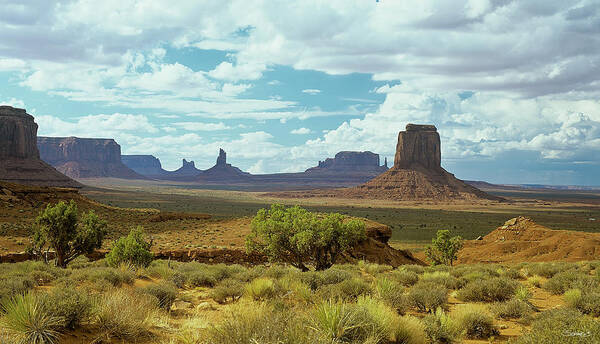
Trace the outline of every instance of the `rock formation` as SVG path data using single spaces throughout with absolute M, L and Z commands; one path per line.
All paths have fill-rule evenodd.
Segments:
M 195 177 L 199 175 L 204 171 L 196 168 L 194 161 L 187 161 L 186 159 L 182 159 L 182 167 L 176 170 L 171 172 L 167 172 L 167 178 L 184 179 L 187 177 Z
M 249 182 L 251 175 L 234 166 L 226 162 L 226 152 L 222 149 L 219 150 L 219 155 L 214 166 L 204 171 L 198 177 L 197 181 L 216 183 Z
M 357 187 L 339 191 L 340 196 L 396 200 L 434 200 L 438 201 L 487 199 L 492 200 L 501 200 L 461 181 L 441 167 L 441 155 L 440 138 L 435 125 L 420 125 L 408 124 L 405 131 L 399 133 L 394 166 L 386 172 L 366 183 Z
M 380 166 L 380 160 L 379 155 L 368 151 L 361 152 L 347 151 L 337 152 L 334 158 L 328 158 L 323 161 L 319 161 L 318 166 L 305 170 L 309 173 L 313 172 L 348 172 L 353 174 L 367 172 L 374 172 L 377 174 L 386 171 L 388 167 Z
M 167 173 L 162 167 L 161 163 L 159 159 L 151 155 L 122 155 L 121 160 L 125 165 L 137 173 L 146 176 L 155 178 L 159 178 Z
M 71 187 L 80 187 L 81 185 L 61 173 L 41 160 L 39 151 L 37 145 L 37 131 L 38 127 L 34 120 L 34 117 L 26 113 L 25 109 L 20 109 L 7 106 L 0 106 L 0 180 L 22 184 L 46 186 Z
M 130 179 L 146 179 L 127 167 L 121 161 L 121 147 L 112 139 L 79 138 L 75 137 L 38 137 L 38 146 L 41 158 L 61 172 L 72 178 L 84 178 L 107 177 Z

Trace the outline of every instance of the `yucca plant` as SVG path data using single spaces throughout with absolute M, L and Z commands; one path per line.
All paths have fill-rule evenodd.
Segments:
M 313 313 L 312 320 L 312 325 L 309 327 L 319 333 L 325 339 L 332 341 L 342 341 L 350 339 L 353 333 L 361 327 L 353 310 L 347 305 L 339 301 L 335 302 L 330 300 L 331 301 L 325 301 L 318 305 Z
M 0 320 L 0 328 L 7 333 L 9 337 L 14 343 L 23 344 L 52 344 L 57 343 L 60 335 L 58 329 L 63 325 L 63 319 L 50 314 L 45 310 L 41 301 L 36 295 L 30 292 L 26 294 L 16 296 L 1 303 L 2 312 L 6 314 Z

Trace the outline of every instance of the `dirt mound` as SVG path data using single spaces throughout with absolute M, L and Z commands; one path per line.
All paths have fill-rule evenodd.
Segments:
M 502 226 L 491 232 L 480 240 L 467 241 L 464 247 L 459 253 L 458 263 L 496 262 L 517 262 L 574 261 L 595 260 L 600 259 L 600 233 L 591 233 L 561 230 L 553 230 L 537 224 L 533 220 L 523 217 L 517 217 L 508 221 Z

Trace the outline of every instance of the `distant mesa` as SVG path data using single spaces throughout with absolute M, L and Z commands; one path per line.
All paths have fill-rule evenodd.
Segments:
M 250 173 L 245 172 L 238 168 L 228 163 L 227 164 L 226 153 L 223 149 L 220 149 L 218 157 L 214 166 L 206 170 L 200 175 L 198 177 L 197 181 L 210 182 L 230 183 L 239 182 L 243 182 L 248 181 L 251 175 Z
M 356 187 L 337 191 L 336 195 L 354 198 L 359 197 L 402 201 L 403 200 L 475 200 L 479 199 L 496 200 L 501 200 L 501 198 L 490 195 L 458 179 L 441 167 L 441 150 L 440 137 L 435 126 L 431 125 L 425 125 L 407 124 L 406 131 L 399 132 L 394 166 L 384 173 L 364 184 Z
M 121 160 L 125 165 L 137 173 L 141 175 L 146 176 L 153 178 L 161 176 L 166 172 L 162 167 L 160 160 L 154 156 L 150 155 L 122 155 Z
M 72 137 L 38 137 L 38 146 L 40 153 L 41 159 L 52 165 L 59 171 L 72 178 L 105 178 L 109 177 L 127 179 L 147 179 L 123 164 L 121 160 L 121 148 L 119 144 L 112 139 L 84 138 Z
M 10 106 L 0 106 L 0 180 L 14 183 L 30 185 L 64 187 L 81 187 L 82 185 L 61 173 L 40 159 L 40 153 L 37 146 L 37 131 L 38 127 L 34 120 L 34 117 L 26 113 L 25 109 L 14 108 Z
M 171 172 L 167 172 L 167 176 L 178 178 L 193 177 L 197 176 L 202 173 L 202 170 L 196 169 L 194 161 L 187 161 L 186 159 L 182 159 L 182 167 L 176 170 Z
M 380 158 L 378 154 L 368 151 L 359 152 L 351 151 L 343 151 L 337 153 L 334 158 L 327 158 L 326 160 L 318 162 L 318 166 L 308 169 L 304 172 L 310 173 L 319 172 L 336 172 L 359 173 L 372 172 L 378 174 L 387 170 L 387 157 L 385 160 L 385 164 L 380 167 Z

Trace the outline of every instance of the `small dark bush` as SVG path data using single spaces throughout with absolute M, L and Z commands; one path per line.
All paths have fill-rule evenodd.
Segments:
M 404 286 L 411 286 L 418 282 L 419 278 L 418 274 L 415 272 L 407 270 L 401 269 L 403 270 L 396 270 L 391 272 L 390 277 L 391 278 L 399 283 Z
M 330 284 L 324 285 L 317 290 L 317 294 L 321 299 L 325 300 L 329 299 L 348 300 L 355 300 L 361 295 L 365 295 L 371 293 L 371 288 L 369 284 L 363 280 L 359 278 L 352 278 L 336 284 Z
M 217 280 L 210 272 L 199 270 L 201 271 L 196 271 L 189 274 L 187 278 L 187 283 L 192 286 L 197 287 L 212 287 L 217 284 Z
M 139 227 L 131 230 L 127 237 L 123 237 L 117 240 L 113 245 L 110 252 L 106 255 L 106 261 L 109 266 L 116 267 L 119 265 L 124 263 L 139 267 L 145 267 L 149 266 L 153 259 L 153 255 L 150 251 L 151 244 L 145 240 L 143 228 Z
M 493 326 L 493 318 L 480 308 L 472 305 L 463 305 L 456 313 L 456 326 L 465 334 L 467 338 L 476 339 L 485 339 L 499 334 L 499 331 Z

